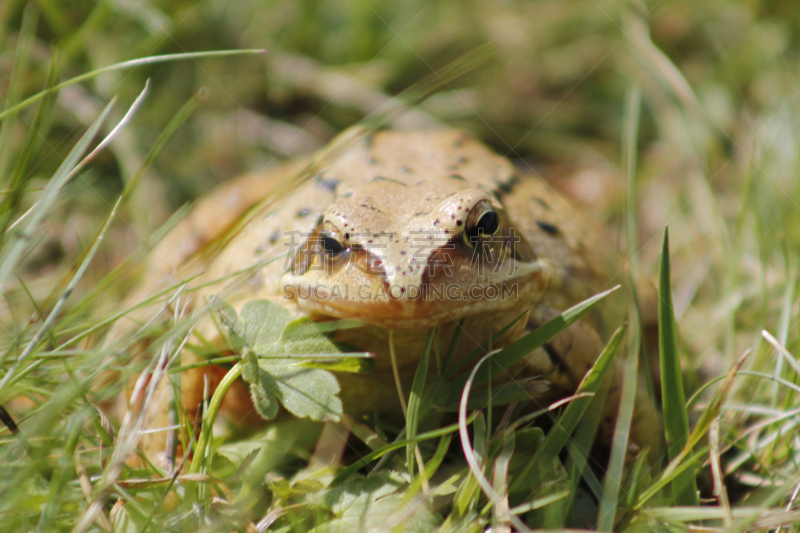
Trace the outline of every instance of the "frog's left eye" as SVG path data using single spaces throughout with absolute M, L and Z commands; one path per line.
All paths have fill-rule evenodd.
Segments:
M 339 255 L 345 251 L 345 246 L 342 242 L 332 235 L 323 233 L 319 237 L 319 241 L 323 251 L 334 257 Z
M 464 240 L 469 246 L 473 246 L 480 241 L 497 233 L 500 228 L 500 216 L 488 202 L 480 202 L 470 212 L 465 223 Z

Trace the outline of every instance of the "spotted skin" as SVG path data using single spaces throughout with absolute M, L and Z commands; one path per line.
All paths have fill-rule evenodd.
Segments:
M 448 346 L 461 319 L 466 323 L 454 357 L 459 362 L 513 320 L 525 316 L 492 345 L 500 348 L 572 305 L 612 285 L 611 250 L 592 226 L 544 181 L 530 174 L 523 175 L 509 162 L 463 132 L 449 130 L 428 132 L 381 131 L 352 138 L 342 149 L 257 176 L 246 176 L 202 202 L 187 221 L 158 248 L 151 278 L 178 273 L 184 276 L 203 270 L 194 283 L 200 285 L 254 267 L 248 275 L 197 290 L 202 299 L 220 293 L 234 308 L 259 297 L 279 302 L 294 315 L 318 319 L 360 318 L 370 325 L 337 333 L 337 339 L 376 354 L 376 370 L 365 376 L 340 374 L 344 407 L 353 413 L 395 415 L 400 411 L 387 347 L 391 330 L 401 378 L 407 394 L 429 329 L 436 325 L 443 346 Z M 510 370 L 518 376 L 544 376 L 552 382 L 551 393 L 539 400 L 545 402 L 572 392 L 600 352 L 611 330 L 624 322 L 621 294 Z M 191 414 L 201 399 L 205 380 L 218 381 L 205 367 L 185 372 L 182 379 L 183 406 Z M 314 175 L 270 204 L 261 200 L 302 168 L 312 168 Z M 241 412 L 243 387 L 229 392 L 230 415 L 239 423 L 253 422 Z M 469 286 L 506 295 L 495 298 L 426 298 L 436 293 L 462 296 Z M 615 407 L 613 399 L 608 405 L 604 431 L 610 435 Z M 481 223 L 493 232 L 488 239 L 485 233 L 471 243 L 468 238 Z M 217 331 L 211 323 L 200 325 L 200 333 L 210 339 Z M 654 439 L 634 435 L 634 440 L 655 448 Z M 656 416 L 651 402 L 642 416 Z M 315 287 L 327 288 L 321 296 L 310 290 Z M 342 298 L 331 297 L 333 287 Z M 187 353 L 182 364 L 193 362 Z

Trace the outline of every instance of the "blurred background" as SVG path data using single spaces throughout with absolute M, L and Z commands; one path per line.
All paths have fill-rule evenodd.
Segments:
M 538 170 L 612 228 L 622 226 L 626 194 L 623 130 L 636 122 L 637 95 L 642 96 L 636 148 L 637 243 L 631 247 L 646 276 L 653 276 L 663 225 L 671 224 L 677 317 L 692 326 L 682 332 L 693 366 L 709 365 L 719 371 L 752 336 L 739 341 L 734 325 L 760 323 L 766 309 L 784 297 L 791 256 L 800 239 L 797 150 L 799 134 L 800 12 L 793 1 L 711 0 L 438 1 L 312 0 L 260 1 L 109 0 L 77 2 L 7 0 L 0 5 L 0 93 L 7 106 L 43 90 L 48 77 L 61 81 L 123 61 L 162 54 L 233 49 L 265 49 L 266 53 L 174 61 L 105 73 L 60 90 L 54 108 L 37 124 L 35 103 L 4 122 L 8 130 L 0 158 L 0 170 L 20 169 L 31 191 L 17 200 L 14 211 L 21 214 L 110 98 L 119 96 L 108 131 L 150 79 L 149 95 L 128 128 L 68 186 L 17 271 L 27 287 L 12 286 L 6 294 L 16 324 L 28 323 L 33 300 L 50 302 L 128 181 L 139 172 L 148 152 L 176 114 L 199 91 L 197 109 L 183 122 L 144 174 L 131 200 L 125 205 L 78 290 L 90 286 L 142 244 L 180 206 L 244 171 L 265 169 L 278 160 L 310 152 L 420 80 L 435 79 L 446 66 L 485 45 L 488 58 L 457 79 L 443 79 L 439 90 L 419 106 L 417 119 L 467 129 L 509 158 Z M 96 304 L 117 305 L 127 285 L 115 284 Z M 37 142 L 27 148 L 24 141 L 31 127 L 38 127 Z M 9 94 L 15 62 L 21 65 Z M 618 231 L 619 248 L 629 248 Z

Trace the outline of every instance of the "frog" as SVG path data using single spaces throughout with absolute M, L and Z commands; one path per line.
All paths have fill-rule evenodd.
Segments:
M 344 411 L 360 416 L 397 416 L 409 391 L 431 328 L 436 328 L 442 347 L 454 343 L 454 362 L 464 361 L 477 350 L 507 346 L 575 304 L 616 284 L 613 254 L 595 226 L 535 172 L 522 170 L 466 132 L 448 129 L 416 131 L 352 129 L 309 159 L 293 161 L 261 173 L 247 174 L 199 201 L 187 219 L 158 245 L 146 279 L 188 279 L 197 287 L 194 304 L 220 297 L 237 311 L 250 300 L 263 299 L 278 303 L 295 316 L 317 321 L 358 319 L 363 327 L 335 331 L 335 341 L 374 354 L 374 369 L 366 374 L 337 373 Z M 625 296 L 616 294 L 539 349 L 535 350 L 497 379 L 540 378 L 548 383 L 547 391 L 538 393 L 537 406 L 572 394 L 603 348 L 612 331 L 625 321 Z M 225 371 L 211 365 L 198 365 L 183 372 L 181 406 L 186 413 L 196 413 L 204 398 L 214 390 Z M 264 423 L 254 410 L 245 384 L 237 383 L 226 394 L 221 411 L 236 425 L 249 426 Z M 634 424 L 631 442 L 659 449 L 658 415 L 651 399 L 637 399 L 637 417 L 650 420 Z M 611 369 L 612 381 L 599 432 L 610 440 L 620 395 L 621 364 Z M 197 329 L 207 339 L 225 335 L 209 320 Z M 161 407 L 150 425 L 166 426 L 166 408 Z M 197 355 L 184 351 L 181 365 L 197 363 Z

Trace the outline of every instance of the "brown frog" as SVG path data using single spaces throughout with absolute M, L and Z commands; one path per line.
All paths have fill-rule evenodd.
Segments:
M 590 224 L 540 177 L 521 174 L 512 164 L 465 133 L 451 130 L 420 132 L 350 130 L 307 162 L 287 165 L 269 173 L 245 176 L 198 203 L 190 217 L 157 248 L 149 279 L 192 275 L 202 268 L 203 273 L 191 283 L 199 285 L 223 278 L 196 291 L 206 300 L 219 293 L 236 309 L 255 298 L 277 301 L 295 315 L 320 320 L 358 318 L 367 326 L 338 332 L 335 339 L 375 354 L 376 370 L 366 375 L 340 374 L 341 398 L 346 410 L 364 414 L 401 412 L 390 356 L 390 339 L 396 354 L 398 375 L 407 394 L 430 328 L 436 326 L 443 346 L 448 346 L 462 318 L 464 327 L 453 359 L 462 360 L 508 324 L 525 315 L 493 343 L 493 348 L 503 347 L 575 303 L 612 286 L 609 248 Z M 552 386 L 541 402 L 572 393 L 602 349 L 610 331 L 624 322 L 625 297 L 617 293 L 590 315 L 529 356 L 504 378 L 543 376 Z M 205 390 L 216 387 L 222 372 L 209 365 L 184 372 L 182 379 L 182 408 L 194 414 Z M 237 423 L 249 424 L 257 421 L 244 386 L 230 389 L 222 409 Z M 637 408 L 637 416 L 655 416 L 646 437 L 641 426 L 634 426 L 633 441 L 655 447 L 652 429 L 659 421 L 651 403 Z M 612 387 L 601 429 L 609 436 L 618 403 L 619 387 Z M 282 193 L 280 185 L 302 172 L 311 176 Z M 219 331 L 209 320 L 199 331 L 208 340 Z M 153 426 L 166 425 L 164 413 L 154 419 Z M 193 356 L 183 353 L 183 364 L 192 363 Z

